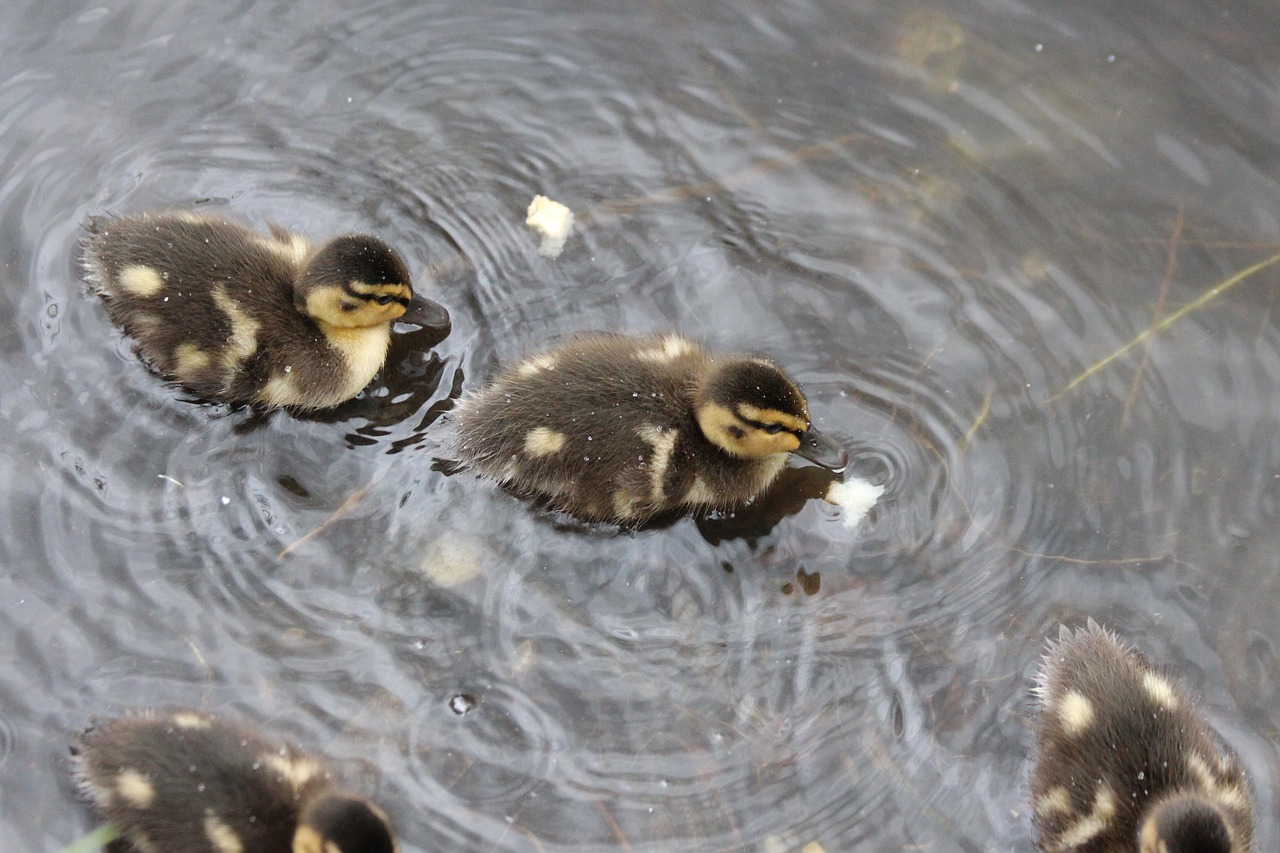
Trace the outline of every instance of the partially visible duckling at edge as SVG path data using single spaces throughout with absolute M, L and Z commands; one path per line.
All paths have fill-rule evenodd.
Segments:
M 847 464 L 848 453 L 813 427 L 805 396 L 780 368 L 765 359 L 712 354 L 681 336 L 630 337 L 618 334 L 590 334 L 534 356 L 500 374 L 491 385 L 460 400 L 454 415 L 458 434 L 454 449 L 464 463 L 520 493 L 545 497 L 551 506 L 587 520 L 639 525 L 657 515 L 679 510 L 733 509 L 757 497 L 775 480 L 792 452 L 838 472 Z
M 399 850 L 388 816 L 369 799 L 334 786 L 327 767 L 287 741 L 269 738 L 245 726 L 205 713 L 185 709 L 172 711 L 141 711 L 89 729 L 73 750 L 76 778 L 82 792 L 120 832 L 108 849 L 111 853 L 395 853 Z
M 1050 643 L 1035 690 L 1042 706 L 1037 725 L 1039 748 L 1032 779 L 1033 811 L 1041 849 L 1047 853 L 1082 851 L 1093 853 L 1245 853 L 1251 849 L 1252 811 L 1245 774 L 1237 759 L 1217 744 L 1191 697 L 1108 631 L 1091 622 L 1073 634 L 1064 627 L 1059 642 Z
M 448 315 L 441 305 L 414 294 L 407 268 L 398 254 L 375 236 L 345 235 L 318 246 L 273 224 L 268 237 L 232 221 L 186 212 L 91 218 L 82 256 L 87 279 L 103 298 L 113 321 L 131 336 L 146 363 L 204 399 L 306 410 L 336 406 L 362 391 L 385 362 L 393 321 L 440 329 L 448 327 Z

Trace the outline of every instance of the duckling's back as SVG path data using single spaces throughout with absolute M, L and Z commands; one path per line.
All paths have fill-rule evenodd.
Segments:
M 86 277 L 103 298 L 113 321 L 136 341 L 141 355 L 156 371 L 175 378 L 199 396 L 234 401 L 252 401 L 279 366 L 268 363 L 277 353 L 319 354 L 320 359 L 336 359 L 315 325 L 294 307 L 293 284 L 312 247 L 304 239 L 273 228 L 273 236 L 260 235 L 239 224 L 186 213 L 92 219 L 83 255 Z
M 1136 851 L 1138 825 L 1155 804 L 1180 791 L 1200 797 L 1229 818 L 1238 851 L 1248 851 L 1252 820 L 1245 776 L 1237 760 L 1216 743 L 1188 695 L 1110 633 L 1093 623 L 1051 645 L 1036 689 L 1042 705 L 1037 727 L 1039 750 L 1032 778 L 1034 817 L 1043 851 Z
M 456 451 L 476 471 L 504 482 L 516 490 L 548 496 L 556 506 L 588 519 L 619 520 L 648 514 L 655 505 L 664 510 L 670 496 L 679 493 L 685 473 L 692 478 L 685 450 L 676 446 L 680 438 L 698 433 L 692 413 L 692 385 L 706 368 L 707 355 L 688 342 L 664 346 L 663 339 L 636 339 L 620 335 L 596 334 L 579 336 L 562 347 L 534 356 L 502 374 L 491 386 L 460 401 L 455 417 L 459 436 Z
M 325 768 L 284 741 L 267 741 L 255 732 L 191 711 L 137 714 L 117 719 L 85 733 L 78 758 L 77 774 L 82 790 L 124 834 L 112 851 L 163 851 L 167 853 L 223 853 L 230 849 L 268 853 L 289 853 L 299 816 L 300 803 L 316 789 L 327 785 Z

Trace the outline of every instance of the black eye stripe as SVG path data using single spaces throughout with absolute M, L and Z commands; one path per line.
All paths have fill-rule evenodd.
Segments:
M 770 434 L 778 434 L 782 432 L 787 432 L 798 437 L 804 432 L 790 429 L 781 424 L 758 421 L 739 416 L 739 419 L 757 429 L 768 432 L 770 427 L 778 427 L 778 431 Z
M 380 304 L 388 304 L 392 301 L 399 303 L 407 308 L 410 302 L 409 297 L 378 293 L 369 293 L 356 290 L 348 283 L 343 283 L 342 288 L 345 294 L 353 298 L 364 301 L 374 302 Z M 388 301 L 384 303 L 378 303 L 379 298 L 388 298 Z

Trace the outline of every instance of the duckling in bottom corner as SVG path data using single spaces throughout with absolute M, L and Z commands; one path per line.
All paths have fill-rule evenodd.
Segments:
M 107 849 L 112 853 L 399 853 L 388 815 L 369 799 L 333 786 L 331 774 L 322 763 L 286 741 L 272 739 L 239 724 L 206 713 L 184 710 L 137 712 L 89 729 L 73 750 L 76 778 L 82 792 L 120 833 Z
M 187 212 L 91 218 L 81 257 L 86 279 L 102 297 L 113 322 L 133 338 L 145 363 L 202 398 L 232 403 L 254 403 L 269 408 L 318 409 L 336 406 L 362 391 L 385 362 L 392 324 L 399 321 L 442 330 L 449 328 L 445 308 L 414 293 L 407 268 L 400 255 L 375 236 L 353 234 L 339 237 L 317 247 L 301 236 L 271 224 L 269 237 L 238 223 Z
M 1236 757 L 1218 746 L 1190 696 L 1114 635 L 1092 622 L 1073 633 L 1063 627 L 1059 643 L 1050 642 L 1035 690 L 1042 706 L 1037 724 L 1038 754 L 1032 776 L 1033 812 L 1042 852 L 1078 851 L 1092 853 L 1246 853 L 1251 849 L 1252 811 L 1245 774 Z
M 848 453 L 813 427 L 805 395 L 779 367 L 765 359 L 710 353 L 680 335 L 633 337 L 617 334 L 589 334 L 533 356 L 500 374 L 489 386 L 460 400 L 453 416 L 457 432 L 453 450 L 464 464 L 522 494 L 544 497 L 550 506 L 585 520 L 637 525 L 675 511 L 731 510 L 753 500 L 776 479 L 792 452 L 836 472 L 847 465 Z

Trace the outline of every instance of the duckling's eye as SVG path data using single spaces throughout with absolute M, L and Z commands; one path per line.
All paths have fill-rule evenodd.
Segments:
M 784 427 L 780 424 L 776 423 L 772 423 L 763 427 L 764 431 L 769 434 L 777 434 L 783 431 Z
M 386 305 L 393 301 L 394 301 L 395 297 L 388 295 L 382 295 L 375 298 L 375 302 L 380 305 Z

